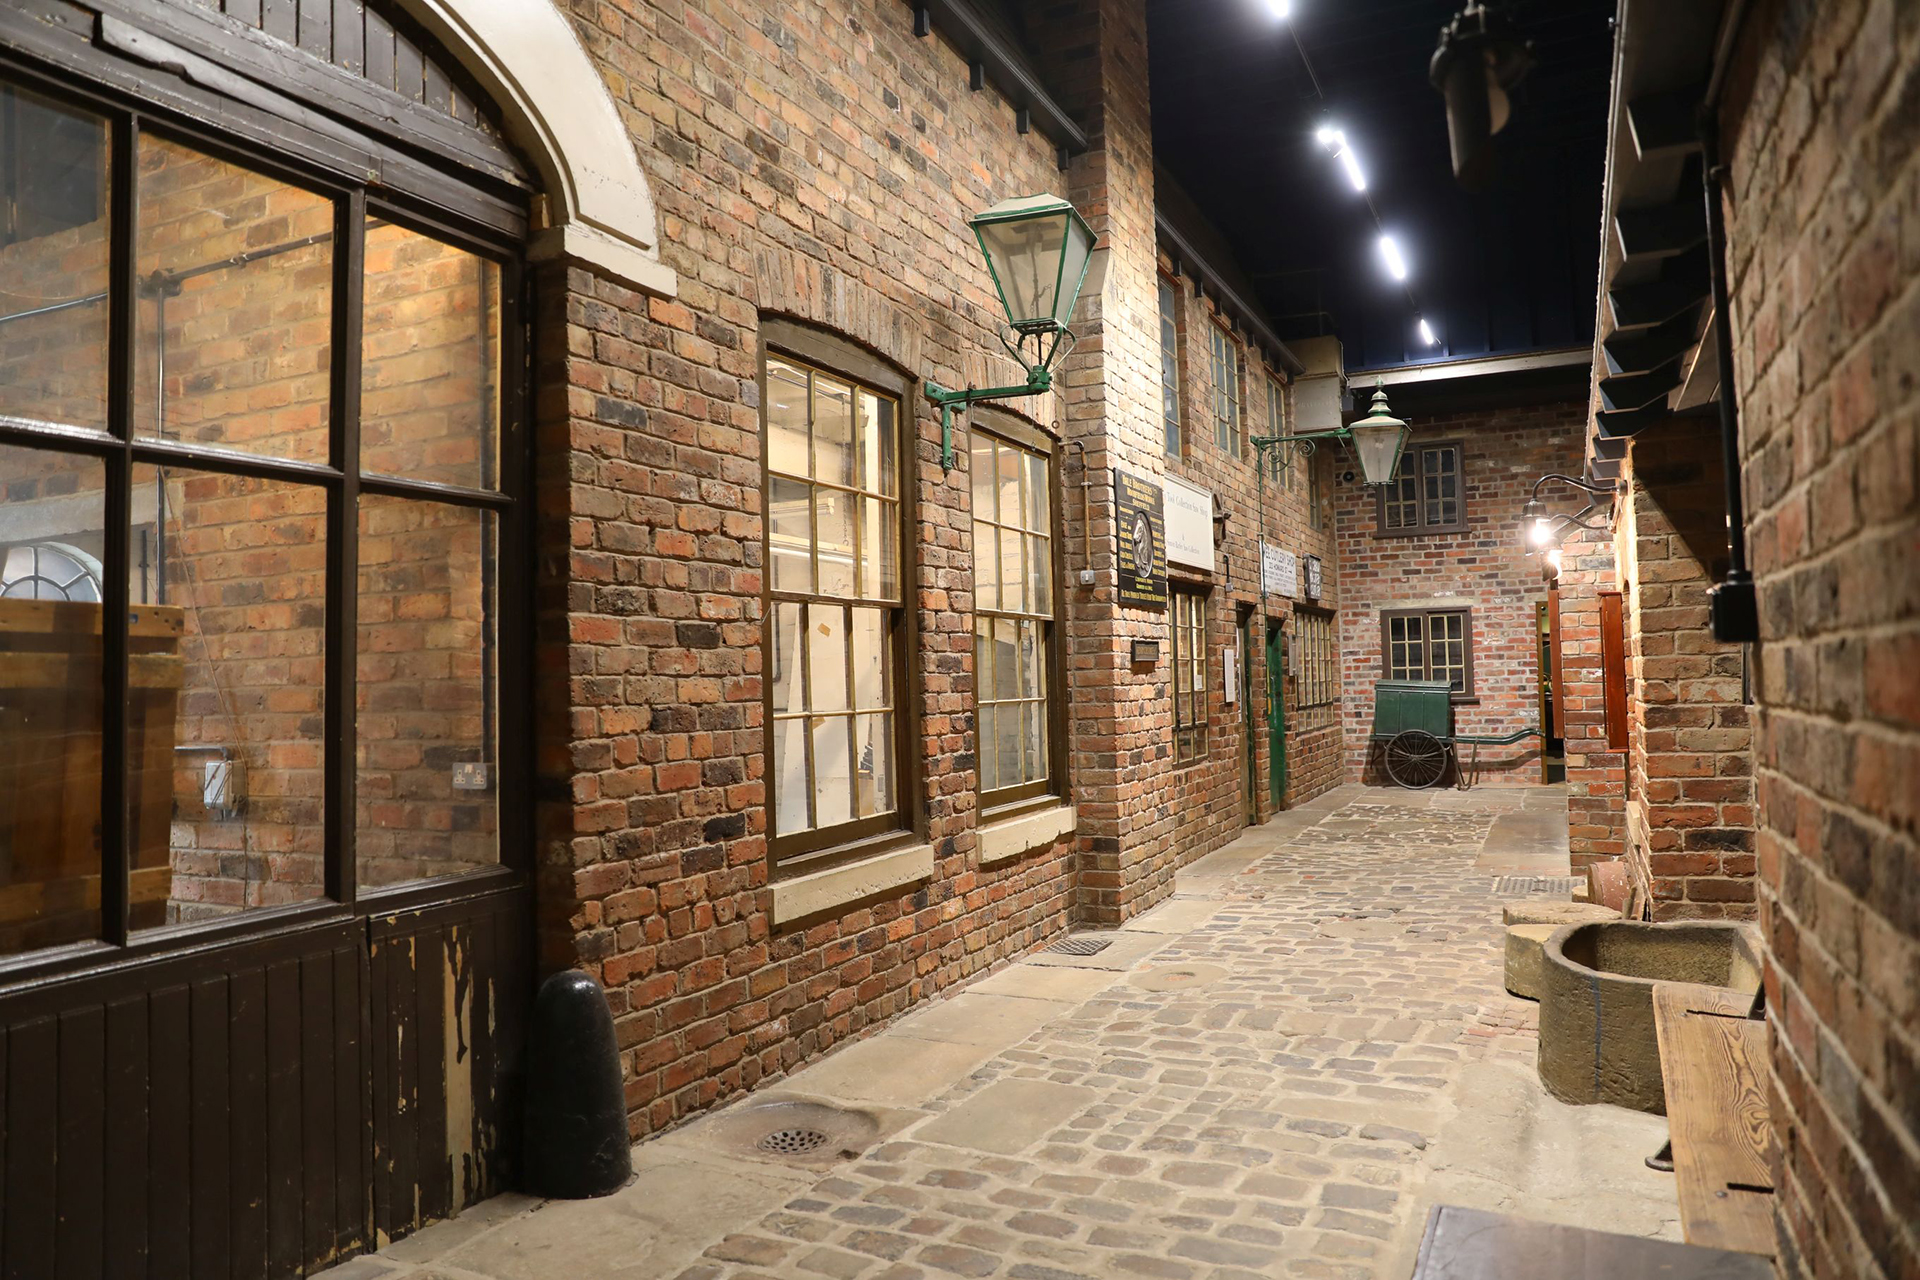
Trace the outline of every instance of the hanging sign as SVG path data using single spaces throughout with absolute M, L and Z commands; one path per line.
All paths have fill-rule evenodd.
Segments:
M 1291 598 L 1298 593 L 1298 562 L 1295 553 L 1268 543 L 1262 543 L 1263 588 L 1266 593 Z
M 1320 557 L 1307 554 L 1304 558 L 1305 570 L 1305 594 L 1307 599 L 1320 600 L 1322 585 L 1322 567 Z
M 1160 486 L 1117 469 L 1113 469 L 1119 587 L 1119 601 L 1122 606 L 1147 609 L 1164 609 L 1168 604 L 1165 545 L 1166 534 L 1163 495 Z
M 1166 554 L 1169 562 L 1210 572 L 1214 569 L 1215 556 L 1213 514 L 1213 494 L 1209 491 L 1169 476 L 1163 478 L 1163 487 L 1166 533 Z

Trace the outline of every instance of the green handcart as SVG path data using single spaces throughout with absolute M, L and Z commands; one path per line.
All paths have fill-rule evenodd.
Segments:
M 1469 773 L 1476 766 L 1478 745 L 1509 745 L 1540 731 L 1536 728 L 1526 728 L 1504 736 L 1459 735 L 1455 732 L 1451 685 L 1448 681 L 1382 680 L 1377 683 L 1373 727 L 1369 739 L 1381 749 L 1382 763 L 1389 780 L 1406 789 L 1423 789 L 1439 784 L 1452 769 L 1460 790 L 1469 787 Z M 1456 746 L 1464 742 L 1474 747 L 1468 770 L 1460 769 Z

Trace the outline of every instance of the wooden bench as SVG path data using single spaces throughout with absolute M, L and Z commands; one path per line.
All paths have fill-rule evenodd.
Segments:
M 1770 1257 L 1775 1251 L 1773 1182 L 1769 1164 L 1770 1124 L 1765 1083 L 1768 1050 L 1765 1023 L 1748 1017 L 1753 997 L 1722 989 L 1683 983 L 1656 983 L 1652 999 L 1684 1236 L 1689 1243 Z

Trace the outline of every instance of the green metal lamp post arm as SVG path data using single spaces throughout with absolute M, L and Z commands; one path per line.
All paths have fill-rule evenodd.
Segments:
M 979 401 L 1043 394 L 1051 390 L 1050 370 L 1044 364 L 1030 367 L 1027 383 L 1009 386 L 951 390 L 929 380 L 924 385 L 924 392 L 928 399 L 940 407 L 942 432 L 941 461 L 943 472 L 950 472 L 954 464 L 954 452 L 952 432 L 952 416 L 955 405 L 964 407 Z

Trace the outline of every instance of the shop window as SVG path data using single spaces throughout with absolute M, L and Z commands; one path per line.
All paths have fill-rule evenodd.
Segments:
M 1174 711 L 1174 762 L 1183 764 L 1204 758 L 1207 750 L 1208 707 L 1207 700 L 1207 596 L 1194 590 L 1176 588 L 1171 593 L 1171 652 Z
M 1057 701 L 1054 626 L 1057 595 L 1055 577 L 1050 453 L 1037 447 L 1046 439 L 1034 432 L 1030 447 L 976 428 L 971 443 L 975 585 L 975 674 L 979 784 L 983 809 L 1055 791 L 1052 710 Z
M 1334 613 L 1296 605 L 1294 648 L 1297 655 L 1298 703 L 1302 709 L 1327 705 L 1335 701 L 1340 692 L 1333 629 Z
M 1465 531 L 1466 515 L 1462 475 L 1463 448 L 1459 443 L 1439 443 L 1405 450 L 1396 482 L 1380 488 L 1377 511 L 1377 532 L 1384 535 L 1403 535 Z
M 1178 287 L 1174 281 L 1161 277 L 1158 281 L 1161 374 L 1163 390 L 1163 417 L 1165 449 L 1168 457 L 1180 457 L 1183 452 L 1182 434 L 1178 310 Z
M 814 853 L 899 827 L 902 754 L 897 732 L 903 635 L 898 395 L 794 356 L 769 351 L 765 361 L 766 491 L 769 604 L 768 685 L 774 851 L 777 858 Z
M 1383 675 L 1391 679 L 1449 681 L 1456 699 L 1473 697 L 1471 610 L 1464 609 L 1387 611 L 1382 614 Z
M 1240 424 L 1241 395 L 1238 345 L 1225 327 L 1216 323 L 1210 327 L 1210 343 L 1215 425 L 1215 445 L 1223 451 L 1236 456 L 1240 453 Z

